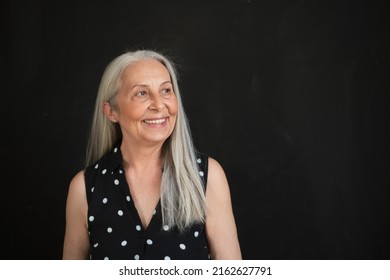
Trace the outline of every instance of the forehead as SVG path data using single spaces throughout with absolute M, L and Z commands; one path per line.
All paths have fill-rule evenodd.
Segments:
M 122 79 L 124 83 L 128 84 L 129 83 L 145 83 L 162 80 L 167 81 L 171 81 L 170 75 L 166 67 L 160 62 L 156 60 L 152 59 L 143 60 L 133 63 L 127 67 L 124 71 L 122 75 Z

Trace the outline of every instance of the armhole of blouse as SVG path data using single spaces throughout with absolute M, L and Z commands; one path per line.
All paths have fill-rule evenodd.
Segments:
M 204 177 L 204 186 L 205 192 L 207 187 L 208 171 L 208 163 L 209 157 L 205 155 L 204 158 L 204 170 L 205 170 L 204 174 L 205 172 Z
M 85 187 L 87 202 L 88 205 L 90 200 L 91 194 L 91 183 L 92 179 L 91 177 L 92 173 L 89 167 L 87 167 L 84 171 L 84 177 Z
M 197 153 L 197 158 L 201 160 L 200 164 L 198 161 L 198 164 L 199 170 L 203 172 L 203 176 L 201 177 L 204 189 L 204 191 L 206 191 L 208 174 L 208 163 L 209 157 L 206 155 L 201 153 Z

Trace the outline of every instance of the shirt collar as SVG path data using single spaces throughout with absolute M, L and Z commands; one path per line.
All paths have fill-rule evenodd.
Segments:
M 121 150 L 119 146 L 120 145 L 115 145 L 113 149 L 107 154 L 106 162 L 107 170 L 112 173 L 122 168 L 122 162 L 123 160 Z

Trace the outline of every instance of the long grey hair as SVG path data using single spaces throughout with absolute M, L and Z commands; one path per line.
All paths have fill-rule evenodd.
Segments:
M 181 232 L 190 225 L 197 222 L 204 222 L 206 209 L 205 202 L 205 195 L 202 182 L 199 176 L 194 147 L 187 119 L 184 111 L 177 80 L 176 72 L 172 62 L 167 58 L 161 54 L 153 51 L 143 50 L 125 53 L 114 59 L 106 68 L 102 77 L 96 100 L 95 108 L 89 141 L 87 149 L 86 166 L 93 164 L 112 149 L 121 136 L 121 132 L 118 125 L 111 122 L 103 113 L 103 106 L 104 102 L 115 102 L 115 98 L 121 85 L 122 72 L 130 65 L 135 62 L 142 60 L 154 59 L 163 64 L 167 69 L 171 78 L 174 92 L 177 96 L 178 106 L 177 120 L 173 131 L 171 135 L 164 144 L 162 152 L 163 158 L 163 172 L 161 184 L 161 196 L 160 200 L 162 212 L 163 224 L 167 225 L 171 228 L 177 226 Z

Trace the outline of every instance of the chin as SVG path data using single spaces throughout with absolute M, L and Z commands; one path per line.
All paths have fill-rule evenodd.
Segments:
M 163 143 L 168 139 L 170 135 L 163 135 L 165 136 L 160 136 L 146 137 L 144 138 L 146 142 L 150 143 L 154 143 L 158 144 Z

